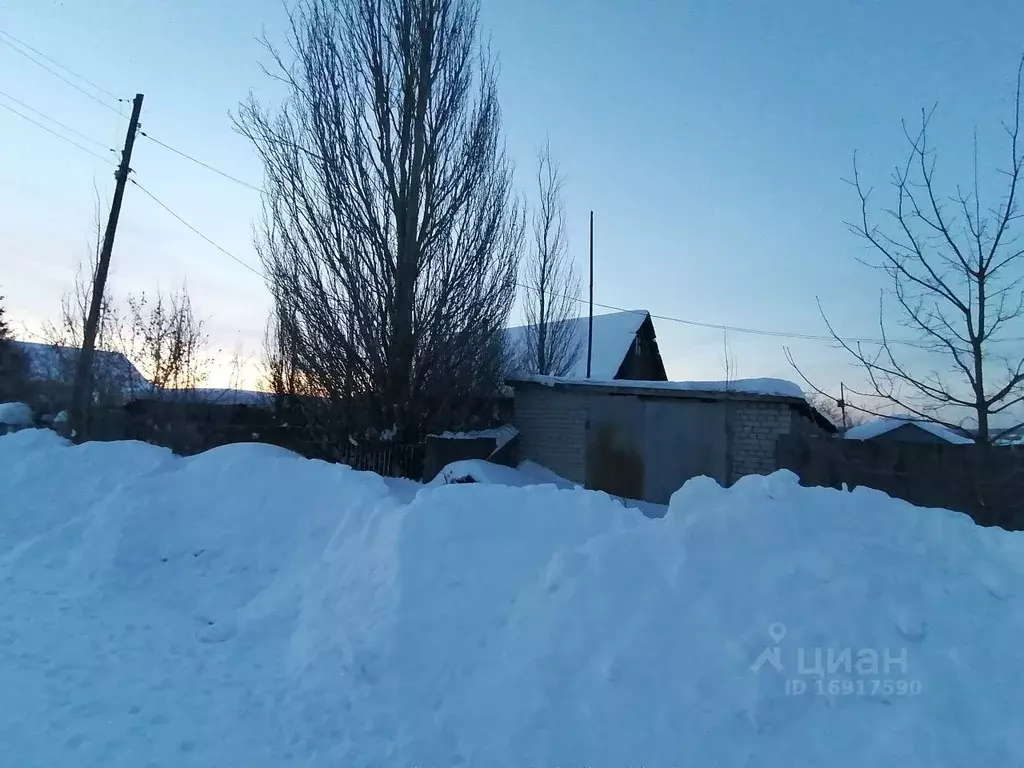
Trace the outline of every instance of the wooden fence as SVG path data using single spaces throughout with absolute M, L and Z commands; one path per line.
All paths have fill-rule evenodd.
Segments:
M 373 472 L 386 477 L 400 477 L 419 480 L 423 477 L 425 447 L 423 443 L 406 444 L 385 442 L 365 442 L 342 448 L 339 463 L 347 464 L 354 469 Z
M 121 408 L 97 409 L 92 414 L 91 438 L 102 440 L 136 440 L 166 447 L 180 455 L 193 455 L 223 445 L 247 442 L 261 442 L 285 448 L 308 458 L 346 464 L 358 470 L 371 471 L 384 476 L 403 477 L 419 480 L 423 477 L 425 447 L 423 442 L 403 443 L 333 436 L 313 425 L 294 425 L 278 420 L 271 411 L 245 406 L 188 410 L 169 407 L 137 411 Z
M 968 514 L 980 525 L 1003 527 L 1008 530 L 1024 530 L 1024 447 L 911 443 L 892 441 L 857 441 L 807 435 L 783 435 L 776 444 L 777 466 L 795 471 L 803 485 L 853 488 L 861 485 L 877 489 L 920 506 L 948 508 Z

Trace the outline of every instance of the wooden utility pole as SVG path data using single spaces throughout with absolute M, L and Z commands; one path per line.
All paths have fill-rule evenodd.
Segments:
M 589 315 L 588 334 L 587 355 L 586 378 L 590 380 L 591 374 L 592 355 L 593 343 L 593 298 L 594 290 L 593 229 L 594 215 L 592 210 L 590 216 L 589 245 Z
M 144 94 L 136 94 L 119 166 L 115 174 L 116 184 L 108 220 L 92 286 L 90 307 L 84 330 L 82 347 L 77 359 L 72 395 L 71 424 L 80 436 L 85 436 L 87 415 L 92 391 L 94 350 L 113 245 L 125 188 L 130 170 L 131 156 L 138 128 Z
M 841 411 L 842 417 L 842 427 L 844 434 L 847 429 L 846 402 L 845 393 L 845 385 L 841 381 L 841 393 L 840 398 L 837 403 Z

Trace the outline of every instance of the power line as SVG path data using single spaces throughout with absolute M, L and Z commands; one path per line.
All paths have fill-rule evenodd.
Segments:
M 110 149 L 105 143 L 95 139 L 51 117 L 1 90 L 0 95 L 27 110 L 35 114 L 69 132 L 81 138 L 107 149 Z
M 60 79 L 69 85 L 113 112 L 123 119 L 125 118 L 122 111 L 83 89 L 46 65 L 38 61 L 9 41 L 13 41 L 29 50 L 92 87 L 120 103 L 128 101 L 117 96 L 4 30 L 0 28 L 0 43 L 6 44 L 12 49 Z M 259 192 L 264 191 L 259 187 L 249 183 L 196 158 L 189 154 L 155 138 L 143 131 L 138 131 L 141 135 L 170 151 L 208 170 L 247 188 Z M 78 134 L 75 130 L 63 125 L 12 97 L 7 97 L 29 110 L 72 132 Z M 103 144 L 83 135 L 88 140 L 99 144 Z
M 770 330 L 710 323 L 667 316 L 651 314 L 652 318 L 698 327 L 723 331 L 771 337 L 805 340 L 837 342 L 832 336 L 816 334 Z M 882 343 L 880 339 L 860 338 L 850 338 L 845 340 L 857 343 Z M 910 343 L 908 342 L 895 342 L 899 343 Z
M 24 51 L 6 39 L 0 36 L 0 44 L 4 44 L 38 66 L 64 82 L 68 85 L 105 108 L 119 115 L 121 114 L 116 108 L 112 106 L 106 101 L 96 96 L 62 75 Z M 8 33 L 2 33 L 10 37 Z
M 828 342 L 839 344 L 841 340 L 829 335 L 780 331 L 710 323 L 651 313 L 640 310 L 630 310 L 610 305 L 594 302 L 594 306 L 615 311 L 642 315 L 646 314 L 655 319 L 708 329 L 778 338 Z M 922 347 L 923 342 L 905 339 L 888 339 L 861 337 L 844 337 L 841 341 L 876 345 L 895 344 L 918 347 Z M 565 295 L 560 297 L 587 304 L 586 299 Z M 1005 342 L 1022 342 L 1024 338 L 1017 337 L 998 340 Z M 537 289 L 517 283 L 521 287 L 531 291 Z
M 655 319 L 696 327 L 724 331 L 782 338 L 836 342 L 834 338 L 830 336 L 802 333 L 796 333 L 763 329 L 750 328 L 705 322 L 652 313 L 645 310 L 631 310 L 616 306 L 595 301 L 593 306 L 618 312 L 648 316 Z M 588 299 L 562 294 L 551 294 L 554 296 L 584 304 L 588 304 Z M 881 343 L 880 340 L 866 339 L 848 339 L 846 341 L 870 343 Z M 528 291 L 536 291 L 536 287 L 517 282 L 516 285 Z
M 117 165 L 113 161 L 101 155 L 48 127 L 28 116 L 23 114 L 6 104 L 0 102 L 0 108 L 5 109 L 40 128 L 54 136 L 106 163 L 112 165 Z
M 836 338 L 826 335 L 772 330 L 711 323 L 652 313 L 640 310 L 630 310 L 613 305 L 598 302 L 594 302 L 594 306 L 614 311 L 650 316 L 651 318 L 701 328 L 769 337 L 791 339 L 838 343 Z M 237 263 L 262 279 L 267 280 L 266 276 L 219 245 L 193 226 L 133 179 L 134 184 L 187 228 Z M 851 337 L 842 340 L 854 343 L 883 344 L 881 339 Z M 562 293 L 559 297 L 586 304 L 588 300 Z M 919 342 L 904 340 L 888 340 L 892 343 L 919 346 Z M 536 290 L 530 286 L 516 282 L 517 286 L 526 290 Z
M 223 171 L 165 143 L 151 136 L 144 131 L 140 131 L 141 135 L 162 147 L 208 170 L 247 188 L 259 192 L 263 191 L 261 188 L 242 180 Z
M 716 324 L 661 315 L 649 314 L 652 318 L 696 327 L 773 337 L 795 339 L 835 342 L 834 338 L 830 336 L 801 333 L 794 333 Z M 141 135 L 170 151 L 208 170 L 243 186 L 261 193 L 262 189 L 231 175 L 153 137 L 141 130 Z M 226 251 L 168 209 L 168 211 L 199 235 L 233 259 L 239 261 L 234 256 Z M 614 311 L 642 313 L 635 310 L 628 310 L 611 305 L 594 302 L 595 306 Z M 881 340 L 851 338 L 846 341 L 868 343 L 881 343 Z M 586 303 L 585 299 L 566 295 L 561 297 L 582 303 Z M 239 262 L 250 271 L 255 271 L 243 262 Z M 526 285 L 517 283 L 521 288 L 530 289 Z
M 631 310 L 594 301 L 594 306 L 618 312 L 648 316 L 654 319 L 695 327 L 730 332 L 780 338 L 838 343 L 834 337 L 826 335 L 771 330 L 711 323 L 652 313 L 642 310 Z M 882 339 L 860 338 L 848 338 L 844 341 L 855 343 L 882 344 Z M 554 296 L 584 304 L 588 304 L 588 299 L 562 294 L 553 294 Z M 889 340 L 889 343 L 919 345 L 919 342 L 900 340 Z M 535 287 L 516 282 L 516 285 L 528 291 L 537 291 Z
M 655 319 L 703 328 L 773 337 L 830 342 L 836 343 L 836 339 L 830 336 L 801 333 L 795 333 L 710 323 L 651 313 L 639 310 L 630 310 L 613 305 L 594 302 L 594 306 L 614 311 L 649 316 Z M 266 276 L 219 245 L 193 226 L 133 179 L 134 184 L 181 223 L 212 246 L 252 273 L 265 280 Z M 844 339 L 849 342 L 880 344 L 882 340 L 862 338 Z M 587 300 L 565 294 L 559 297 L 586 304 Z M 536 290 L 518 281 L 515 285 L 527 290 Z M 896 341 L 891 343 L 912 344 L 916 342 Z
M 248 270 L 262 279 L 266 279 L 262 273 L 237 257 L 215 242 L 189 223 L 135 180 L 131 178 L 131 182 L 167 212 L 185 226 L 208 243 L 241 266 Z
M 60 63 L 17 37 L 0 28 L 0 34 L 12 40 L 65 71 L 100 92 L 118 101 L 125 101 L 114 94 Z
M 896 344 L 924 348 L 924 342 L 906 339 L 887 339 L 864 337 L 836 337 L 829 335 L 789 332 L 715 324 L 660 315 L 651 314 L 652 318 L 710 329 L 772 337 L 801 340 L 824 341 L 838 344 L 841 340 L 850 343 L 860 343 L 877 345 L 890 344 Z M 1024 338 L 1019 337 L 997 340 L 1005 342 L 1022 342 Z M 594 302 L 596 306 L 611 309 L 616 308 Z
M 17 47 L 16 43 L 121 104 L 126 101 L 8 32 L 0 28 L 0 42 L 26 58 L 86 96 L 124 119 L 123 112 L 87 91 Z M 834 337 L 825 335 L 779 331 L 711 323 L 631 310 L 593 301 L 594 306 L 614 311 L 647 314 L 652 318 L 694 327 L 769 337 L 830 342 L 837 342 Z M 261 188 L 242 180 L 153 137 L 143 131 L 138 131 L 142 136 L 172 152 L 216 174 L 254 191 L 263 192 Z M 262 278 L 262 274 L 211 240 L 168 207 L 133 179 L 134 184 L 189 229 L 245 268 Z M 0 106 L 72 145 L 109 164 L 116 164 L 1 102 Z M 1 95 L 69 132 L 100 146 L 106 145 L 50 117 L 0 90 Z M 844 341 L 856 343 L 883 344 L 883 339 L 850 337 Z M 566 295 L 561 297 L 581 303 L 588 303 L 585 299 Z M 892 343 L 915 345 L 920 343 L 904 340 L 888 340 Z M 530 290 L 529 286 L 517 283 L 522 288 Z M 1024 339 L 1009 339 L 1007 341 L 1019 341 Z

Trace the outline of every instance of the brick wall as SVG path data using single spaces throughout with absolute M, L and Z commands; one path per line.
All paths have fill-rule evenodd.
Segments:
M 524 388 L 516 391 L 514 424 L 520 432 L 520 459 L 535 461 L 572 482 L 584 483 L 586 473 L 585 457 L 587 408 L 585 398 L 568 393 L 544 388 Z
M 536 461 L 569 480 L 618 494 L 646 498 L 652 493 L 661 495 L 666 486 L 678 487 L 695 474 L 708 474 L 728 485 L 744 475 L 772 473 L 778 469 L 776 445 L 782 435 L 823 432 L 787 402 L 740 400 L 715 400 L 711 406 L 690 400 L 667 398 L 639 398 L 586 393 L 539 387 L 524 387 L 516 390 L 514 423 L 520 434 L 520 458 Z M 602 429 L 611 424 L 617 451 L 619 442 L 637 454 L 638 467 L 601 445 Z M 629 489 L 607 485 L 628 469 Z M 637 415 L 631 409 L 635 404 L 644 409 Z M 586 465 L 590 438 L 590 466 Z
M 750 402 L 740 401 L 732 404 L 733 437 L 731 442 L 732 462 L 732 480 L 751 474 L 769 474 L 777 469 L 776 456 L 776 446 L 779 436 L 793 432 L 796 420 L 804 421 L 788 404 L 771 402 Z

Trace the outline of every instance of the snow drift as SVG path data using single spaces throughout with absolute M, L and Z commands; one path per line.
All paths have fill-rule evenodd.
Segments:
M 0 427 L 23 427 L 33 425 L 34 415 L 32 409 L 26 404 L 19 402 L 9 402 L 5 403 L 0 403 Z
M 380 478 L 259 445 L 228 446 L 186 460 L 142 443 L 68 445 L 49 432 L 28 430 L 0 438 L 0 737 L 9 765 L 199 766 L 568 765 L 615 766 L 944 766 L 1024 764 L 1018 730 L 1024 624 L 1024 539 L 947 511 L 922 510 L 869 490 L 801 489 L 789 473 L 744 479 L 728 491 L 699 478 L 675 494 L 665 519 L 651 520 L 599 493 L 545 486 L 523 488 L 470 484 L 424 488 L 405 505 Z
M 428 483 L 426 487 L 436 487 L 445 485 L 472 482 L 517 487 L 528 487 L 540 485 L 551 485 L 564 489 L 576 489 L 577 485 L 536 463 L 528 460 L 514 468 L 478 459 L 470 459 L 452 462 L 444 467 L 433 480 Z

